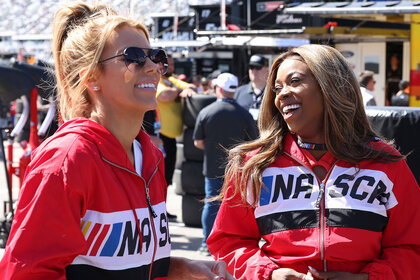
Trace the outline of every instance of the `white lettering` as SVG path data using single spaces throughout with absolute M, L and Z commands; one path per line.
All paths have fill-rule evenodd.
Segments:
M 276 18 L 276 24 L 298 24 L 303 22 L 303 19 L 301 18 L 295 18 L 293 17 L 295 16 L 291 15 L 278 14 Z

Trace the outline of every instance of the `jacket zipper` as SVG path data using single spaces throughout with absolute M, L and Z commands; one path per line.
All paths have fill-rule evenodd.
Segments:
M 325 183 L 328 179 L 337 161 L 335 161 L 332 165 L 330 169 L 328 170 L 327 174 L 322 182 L 320 183 L 316 175 L 315 177 L 317 180 L 320 187 L 319 190 L 319 194 L 316 201 L 315 205 L 320 211 L 320 229 L 321 245 L 320 247 L 321 257 L 322 262 L 323 260 L 324 272 L 327 272 L 327 261 L 325 258 L 325 203 Z M 304 167 L 306 167 L 310 169 L 312 173 L 314 173 L 311 168 L 308 167 L 288 153 L 284 152 L 287 155 Z
M 155 244 L 153 252 L 151 264 L 150 263 L 149 275 L 148 279 L 151 280 L 152 278 L 152 273 L 154 261 L 156 255 L 157 247 L 157 239 L 156 232 L 155 228 L 154 221 L 155 220 L 151 219 L 153 222 L 151 223 L 153 232 L 154 244 Z M 149 208 L 149 218 L 151 214 L 152 216 L 153 214 Z
M 146 198 L 149 210 L 150 210 L 154 218 L 158 217 L 152 206 L 150 198 L 148 185 L 153 177 L 156 173 L 158 169 L 158 167 L 157 167 L 161 159 L 157 162 L 156 167 L 149 180 L 146 185 L 146 182 L 143 177 L 142 177 L 138 174 L 124 167 L 123 167 L 111 162 L 108 160 L 102 157 L 103 160 L 108 163 L 118 168 L 126 171 L 140 178 L 144 183 L 146 194 Z
M 316 205 L 320 210 L 320 221 L 321 233 L 320 231 L 321 237 L 321 260 L 323 260 L 324 272 L 327 272 L 327 265 L 324 253 L 325 253 L 325 226 L 325 194 L 324 196 L 325 190 L 325 184 L 321 182 L 320 186 L 320 190 L 319 197 L 317 198 L 321 198 L 320 201 L 320 205 Z
M 152 271 L 157 249 L 157 238 L 154 220 L 157 216 L 151 204 L 149 193 L 149 189 L 148 186 L 151 180 L 156 173 L 158 169 L 157 167 L 156 167 L 149 180 L 146 185 L 146 183 L 143 177 L 138 176 L 143 180 L 146 187 L 146 196 L 149 207 L 149 217 L 152 222 L 151 221 L 152 230 L 153 234 L 154 244 L 155 245 L 153 251 L 152 259 L 149 270 L 149 275 L 148 279 L 151 280 L 152 278 Z M 160 158 L 158 162 L 159 164 L 160 160 Z
M 154 222 L 154 218 L 158 217 L 157 216 L 156 212 L 155 212 L 151 203 L 148 186 L 150 182 L 158 170 L 158 166 L 161 160 L 160 157 L 156 165 L 156 167 L 154 171 L 150 177 L 149 181 L 146 184 L 146 180 L 137 173 L 130 170 L 124 167 L 118 165 L 102 157 L 103 160 L 113 166 L 128 172 L 140 178 L 143 182 L 145 187 L 146 197 L 147 202 L 149 211 L 149 217 L 151 221 L 152 230 L 154 242 L 154 245 L 152 258 L 150 266 L 148 279 L 151 280 L 154 261 L 156 255 L 157 247 L 157 237 Z M 139 230 L 139 235 L 142 234 Z M 137 219 L 136 218 L 136 223 L 138 223 Z

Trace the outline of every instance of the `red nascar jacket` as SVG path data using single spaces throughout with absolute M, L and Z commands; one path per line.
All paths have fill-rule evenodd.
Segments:
M 360 162 L 360 169 L 353 165 L 336 159 L 328 153 L 318 162 L 306 151 L 302 151 L 297 145 L 292 136 L 287 135 L 284 153 L 262 173 L 264 186 L 258 201 L 258 206 L 254 208 L 250 206 L 251 196 L 246 206 L 241 202 L 239 196 L 223 201 L 210 236 L 207 241 L 208 247 L 214 257 L 227 263 L 229 272 L 237 279 L 268 279 L 273 270 L 279 268 L 291 268 L 306 274 L 309 265 L 321 271 L 346 271 L 354 273 L 369 273 L 369 280 L 384 279 L 418 279 L 418 267 L 420 263 L 420 206 L 420 189 L 405 161 L 387 164 L 370 161 Z M 312 169 L 313 165 L 321 165 L 329 171 L 323 182 L 318 181 Z M 386 146 L 382 141 L 372 142 L 378 149 Z M 227 197 L 233 193 L 233 188 L 229 187 Z
M 87 119 L 80 118 L 65 123 L 55 134 L 34 151 L 32 160 L 27 170 L 11 232 L 0 267 L 0 279 L 166 279 L 169 266 L 170 243 L 166 210 L 166 186 L 163 170 L 163 157 L 160 151 L 152 144 L 148 135 L 141 130 L 137 138 L 142 145 L 143 159 L 142 176 L 137 174 L 123 148 L 115 136 L 100 125 Z

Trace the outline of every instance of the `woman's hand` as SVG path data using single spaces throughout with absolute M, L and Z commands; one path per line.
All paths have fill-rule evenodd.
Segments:
M 196 86 L 192 85 L 190 85 L 182 91 L 180 91 L 182 92 L 178 95 L 183 98 L 189 97 L 196 94 L 197 93 L 197 89 Z
M 175 280 L 183 280 L 187 279 L 192 280 L 235 280 L 227 271 L 225 262 L 219 261 L 206 261 L 192 260 L 184 258 L 175 257 L 171 257 L 169 271 L 168 279 Z
M 298 280 L 302 279 L 307 280 L 311 280 L 315 279 L 311 276 L 311 273 L 305 274 L 300 273 L 292 269 L 288 268 L 282 268 L 273 270 L 271 275 L 270 280 Z
M 337 271 L 323 272 L 317 270 L 311 267 L 309 267 L 309 271 L 311 272 L 313 276 L 320 279 L 337 280 L 367 280 L 369 279 L 369 275 L 365 273 L 357 274 L 352 273 L 348 272 Z

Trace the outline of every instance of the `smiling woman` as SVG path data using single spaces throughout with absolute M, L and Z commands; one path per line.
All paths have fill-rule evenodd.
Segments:
M 390 143 L 380 139 L 372 129 L 366 116 L 358 83 L 351 69 L 342 55 L 332 47 L 317 45 L 306 45 L 291 50 L 279 56 L 273 63 L 262 103 L 259 121 L 260 139 L 240 145 L 230 150 L 225 182 L 220 197 L 223 201 L 207 244 L 210 252 L 216 259 L 226 261 L 229 270 L 237 279 L 336 279 L 341 280 L 418 279 L 417 267 L 420 261 L 419 223 L 410 222 L 420 220 L 420 190 L 402 155 Z M 266 242 L 259 248 L 261 237 Z
M 5 254 L 0 263 L 0 279 L 215 279 L 219 277 L 233 279 L 226 271 L 224 262 L 209 262 L 189 260 L 184 258 L 170 257 L 170 241 L 166 208 L 166 184 L 164 174 L 163 155 L 141 128 L 145 112 L 157 108 L 156 89 L 160 78 L 167 70 L 167 55 L 162 49 L 151 49 L 148 34 L 144 26 L 134 20 L 119 16 L 107 6 L 78 2 L 67 4 L 58 10 L 54 19 L 53 47 L 60 111 L 64 123 L 56 133 L 33 152 L 31 162 L 27 169 Z
M 319 143 L 325 143 L 323 127 L 323 112 L 324 114 L 323 98 L 319 86 L 305 62 L 300 57 L 296 55 L 285 60 L 279 67 L 277 71 L 277 75 L 273 89 L 276 95 L 275 104 L 281 114 L 286 122 L 290 131 L 297 134 L 300 139 L 306 142 Z
M 156 88 L 166 63 L 166 56 L 162 50 L 163 56 L 158 60 L 150 54 L 156 54 L 157 50 L 150 51 L 150 44 L 144 32 L 124 24 L 109 35 L 100 57 L 98 66 L 100 70 L 99 73 L 89 78 L 86 86 L 94 85 L 99 86 L 100 90 L 94 92 L 90 96 L 92 104 L 91 118 L 99 123 L 103 124 L 107 123 L 111 126 L 110 131 L 114 134 L 121 134 L 127 132 L 122 128 L 131 129 L 133 134 L 131 137 L 135 137 L 135 129 L 141 130 L 137 120 L 142 120 L 144 113 L 157 107 L 156 92 Z M 127 143 L 127 148 L 126 152 L 130 155 L 131 149 L 131 141 Z M 148 56 L 152 56 L 157 63 L 151 60 Z M 144 54 L 143 49 L 147 52 L 147 57 L 145 53 Z

